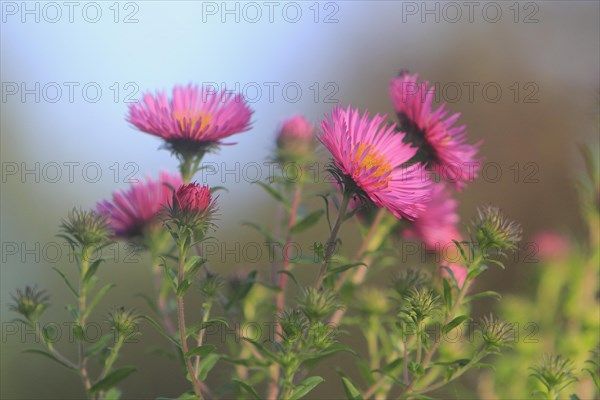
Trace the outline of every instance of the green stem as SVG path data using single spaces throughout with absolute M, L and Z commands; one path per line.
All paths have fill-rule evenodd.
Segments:
M 87 285 L 83 280 L 88 271 L 89 265 L 89 260 L 91 255 L 87 248 L 82 248 L 80 264 L 81 268 L 81 272 L 78 297 L 78 317 L 76 322 L 85 333 L 85 313 L 87 305 Z M 92 386 L 88 371 L 87 370 L 87 359 L 84 355 L 84 345 L 83 340 L 79 340 L 78 349 L 78 364 L 79 370 L 87 395 L 88 399 L 93 399 L 95 396 L 90 393 L 89 391 Z
M 186 355 L 189 350 L 187 342 L 183 294 L 177 294 L 178 308 L 178 317 L 181 345 L 187 371 L 191 378 L 195 393 L 200 400 L 203 399 L 198 379 L 194 372 L 194 370 L 190 360 Z M 179 246 L 178 284 L 180 288 L 185 278 L 185 273 L 184 269 L 185 265 L 187 251 L 183 246 Z
M 209 318 L 210 313 L 212 306 L 212 302 L 207 302 L 204 308 L 204 313 L 202 318 L 202 322 L 203 324 L 207 322 Z M 202 329 L 199 333 L 197 344 L 197 347 L 201 347 L 203 345 L 204 339 L 204 333 L 205 329 Z M 197 377 L 200 365 L 200 356 L 197 356 L 195 360 L 195 366 L 194 370 Z
M 319 290 L 322 286 L 323 280 L 332 255 L 335 248 L 335 244 L 337 240 L 338 233 L 345 216 L 348 205 L 351 197 L 351 193 L 345 192 L 342 202 L 338 211 L 338 215 L 329 237 L 323 262 L 321 266 L 320 270 L 315 283 L 315 287 Z

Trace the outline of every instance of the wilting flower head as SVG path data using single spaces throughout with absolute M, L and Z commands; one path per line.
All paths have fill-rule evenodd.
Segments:
M 406 238 L 419 238 L 429 250 L 444 251 L 447 246 L 453 246 L 453 240 L 461 241 L 461 236 L 457 227 L 459 220 L 459 216 L 457 212 L 458 202 L 452 198 L 450 192 L 443 183 L 432 184 L 431 200 L 426 206 L 425 210 L 420 212 L 415 220 L 410 222 L 408 226 L 402 232 Z
M 283 161 L 294 161 L 305 158 L 313 152 L 315 145 L 315 127 L 307 120 L 303 116 L 297 115 L 286 120 L 282 125 L 277 135 L 277 148 L 278 158 Z
M 479 246 L 484 250 L 492 248 L 503 250 L 512 250 L 516 248 L 517 244 L 521 239 L 522 233 L 522 228 L 516 222 L 508 220 L 499 208 L 491 206 L 484 206 L 479 208 L 477 217 L 473 223 L 475 231 L 475 238 Z
M 434 292 L 429 289 L 421 288 L 414 288 L 409 290 L 404 299 L 403 308 L 401 311 L 401 315 L 406 317 L 416 324 L 419 324 L 436 312 L 439 300 L 439 296 L 435 295 Z
M 40 290 L 35 287 L 26 286 L 25 290 L 17 290 L 16 294 L 11 294 L 13 301 L 13 303 L 9 305 L 10 310 L 14 311 L 24 316 L 28 321 L 36 322 L 44 311 L 49 307 L 49 297 L 45 290 Z
M 177 221 L 181 225 L 194 228 L 204 224 L 209 221 L 215 205 L 210 189 L 207 185 L 200 185 L 197 183 L 182 184 L 177 190 L 173 192 L 171 204 L 168 207 L 168 213 L 170 218 Z
M 366 112 L 361 116 L 357 109 L 336 107 L 322 123 L 323 132 L 318 138 L 334 157 L 334 165 L 341 175 L 344 185 L 352 184 L 361 191 L 377 206 L 386 208 L 399 218 L 413 219 L 425 208 L 424 204 L 429 200 L 430 182 L 423 172 L 421 165 L 403 166 L 416 154 L 416 149 L 403 142 L 403 135 L 395 133 L 395 125 L 384 125 L 384 116 L 376 115 L 371 119 Z
M 81 210 L 75 208 L 68 213 L 67 219 L 62 221 L 61 230 L 64 234 L 63 236 L 73 245 L 77 244 L 82 248 L 90 246 L 100 247 L 108 243 L 111 232 L 106 216 L 91 210 Z
M 332 292 L 326 291 L 320 291 L 314 288 L 309 287 L 302 290 L 301 297 L 299 301 L 300 307 L 310 321 L 318 321 L 340 307 L 340 306 L 337 302 L 337 298 Z
M 175 86 L 170 100 L 164 93 L 145 94 L 141 102 L 130 105 L 128 119 L 135 126 L 142 131 L 160 137 L 166 141 L 168 148 L 180 154 L 203 153 L 212 146 L 221 144 L 221 140 L 234 134 L 246 131 L 250 128 L 250 120 L 252 112 L 245 102 L 242 95 L 228 92 L 190 85 L 186 86 Z
M 425 286 L 428 281 L 430 280 L 430 276 L 425 272 L 419 269 L 407 269 L 398 274 L 397 276 L 392 279 L 393 286 L 392 286 L 395 291 L 401 299 L 404 299 L 408 294 L 411 289 L 419 289 Z
M 403 130 L 409 133 L 408 139 L 420 147 L 421 154 L 441 176 L 453 182 L 458 189 L 465 186 L 467 182 L 476 179 L 479 163 L 476 157 L 478 150 L 479 143 L 472 145 L 467 143 L 467 134 L 464 125 L 454 126 L 460 115 L 459 113 L 448 116 L 445 103 L 435 110 L 432 105 L 435 95 L 434 87 L 428 87 L 429 83 L 426 81 L 418 83 L 418 74 L 411 75 L 404 70 L 398 77 L 391 82 L 389 91 Z
M 108 216 L 109 222 L 116 236 L 120 238 L 135 238 L 143 235 L 149 230 L 159 225 L 158 215 L 167 204 L 172 197 L 172 192 L 182 184 L 182 178 L 178 175 L 172 175 L 162 171 L 157 181 L 147 178 L 145 182 L 134 183 L 127 191 L 113 192 L 112 201 L 104 200 L 97 205 L 98 212 Z

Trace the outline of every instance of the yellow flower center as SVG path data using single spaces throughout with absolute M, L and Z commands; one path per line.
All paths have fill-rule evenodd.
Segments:
M 201 132 L 208 124 L 210 122 L 211 116 L 209 113 L 201 111 L 187 110 L 177 111 L 172 114 L 173 118 L 177 121 L 179 125 L 182 130 L 193 130 L 193 132 Z M 200 122 L 199 126 L 196 129 L 196 124 Z
M 363 171 L 370 171 L 370 176 L 376 178 L 384 176 L 386 177 L 376 184 L 377 187 L 386 186 L 392 177 L 388 174 L 393 168 L 389 161 L 372 146 L 369 144 L 360 143 L 353 157 L 353 162 L 358 166 L 357 171 L 359 174 Z

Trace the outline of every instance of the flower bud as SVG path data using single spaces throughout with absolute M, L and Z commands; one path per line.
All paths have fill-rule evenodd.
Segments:
M 38 290 L 37 287 L 32 287 L 28 286 L 23 290 L 18 289 L 16 293 L 11 295 L 14 303 L 9 305 L 10 310 L 14 311 L 22 315 L 29 321 L 36 322 L 44 311 L 49 307 L 49 297 L 45 290 Z
M 482 326 L 481 329 L 482 336 L 488 350 L 492 351 L 496 351 L 503 347 L 508 346 L 509 342 L 514 341 L 514 328 L 512 324 L 500 320 L 491 316 L 485 316 L 481 321 Z
M 125 341 L 139 335 L 137 327 L 140 316 L 133 310 L 127 310 L 123 307 L 115 308 L 115 309 L 108 314 L 107 322 L 118 338 Z
M 206 272 L 205 278 L 201 280 L 199 286 L 201 293 L 208 299 L 213 299 L 218 296 L 220 292 L 224 285 L 224 282 L 220 275 L 210 272 Z
M 393 278 L 393 288 L 396 292 L 400 299 L 402 299 L 408 295 L 409 291 L 414 288 L 420 288 L 426 285 L 430 278 L 427 273 L 420 270 L 410 269 L 401 272 L 397 277 Z
M 369 287 L 363 287 L 357 292 L 358 309 L 368 314 L 379 314 L 377 315 L 385 314 L 389 309 L 388 293 L 385 289 Z
M 293 310 L 286 310 L 277 318 L 282 328 L 282 339 L 289 344 L 293 344 L 302 338 L 308 326 L 308 322 L 303 312 L 297 308 Z
M 416 324 L 419 324 L 432 315 L 437 309 L 439 298 L 429 289 L 421 288 L 423 289 L 413 289 L 415 288 L 409 290 L 408 294 L 404 299 L 405 304 L 403 306 L 401 313 L 409 318 Z
M 508 220 L 499 208 L 491 206 L 486 206 L 478 208 L 478 215 L 473 224 L 475 231 L 475 237 L 481 249 L 484 250 L 495 248 L 501 250 L 514 250 L 521 239 L 522 229 L 516 222 Z
M 171 205 L 168 208 L 169 217 L 180 225 L 195 228 L 208 222 L 214 209 L 214 204 L 209 187 L 205 185 L 200 185 L 195 182 L 181 185 L 177 190 L 173 192 Z
M 545 353 L 541 363 L 531 368 L 532 372 L 530 376 L 537 380 L 545 387 L 548 394 L 552 394 L 552 397 L 558 398 L 558 393 L 563 389 L 572 383 L 578 380 L 574 373 L 575 369 L 573 364 L 570 359 L 564 358 L 560 355 L 553 356 Z
M 311 155 L 316 145 L 315 137 L 314 133 L 315 129 L 313 125 L 303 117 L 298 115 L 286 120 L 283 124 L 277 136 L 277 155 L 279 160 L 285 162 L 291 162 L 306 159 Z
M 111 232 L 109 224 L 106 216 L 90 210 L 85 211 L 75 208 L 69 212 L 66 220 L 61 224 L 61 231 L 64 232 L 66 238 L 73 244 L 78 244 L 82 249 L 89 246 L 100 247 L 108 243 Z
M 340 307 L 337 303 L 335 295 L 333 293 L 326 291 L 320 291 L 314 288 L 307 288 L 302 291 L 301 298 L 299 304 L 301 308 L 311 322 L 318 321 Z

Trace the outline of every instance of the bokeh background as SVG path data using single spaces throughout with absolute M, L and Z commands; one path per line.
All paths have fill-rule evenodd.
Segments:
M 157 174 L 162 169 L 176 171 L 176 162 L 155 138 L 135 131 L 126 122 L 127 101 L 137 99 L 145 90 L 164 90 L 181 83 L 213 83 L 246 90 L 255 111 L 253 130 L 235 137 L 236 144 L 204 159 L 231 170 L 238 164 L 240 173 L 207 177 L 207 184 L 226 186 L 230 192 L 221 194 L 218 239 L 226 243 L 244 243 L 261 240 L 250 228 L 239 228 L 244 219 L 271 225 L 273 202 L 241 172 L 248 163 L 262 163 L 272 155 L 276 128 L 283 118 L 299 112 L 316 122 L 337 103 L 392 114 L 386 85 L 404 67 L 439 85 L 451 111 L 461 112 L 472 142 L 482 140 L 481 153 L 490 166 L 484 175 L 459 195 L 462 220 L 468 219 L 480 203 L 495 203 L 523 225 L 526 241 L 541 229 L 558 229 L 577 236 L 582 230 L 574 181 L 583 167 L 576 146 L 584 142 L 598 148 L 600 2 L 592 1 L 476 2 L 472 17 L 462 3 L 387 1 L 277 2 L 270 22 L 269 8 L 260 2 L 248 9 L 244 2 L 157 1 L 79 3 L 69 21 L 69 9 L 60 3 L 58 9 L 43 2 L 2 2 L 1 51 L 1 226 L 0 311 L 2 324 L 0 397 L 5 398 L 78 398 L 83 395 L 76 377 L 58 368 L 52 362 L 20 351 L 35 344 L 33 334 L 10 333 L 10 292 L 34 282 L 50 291 L 54 305 L 47 315 L 49 321 L 66 321 L 63 304 L 69 300 L 60 279 L 50 267 L 72 270 L 64 245 L 58 255 L 55 235 L 61 219 L 72 206 L 90 207 L 116 189 L 128 187 L 127 179 Z M 146 325 L 141 340 L 126 349 L 123 363 L 140 365 L 139 371 L 122 385 L 127 398 L 176 396 L 187 386 L 176 364 L 145 351 L 162 340 Z M 152 288 L 144 255 L 128 259 L 129 250 L 120 246 L 100 273 L 101 281 L 116 281 L 119 285 L 98 310 L 118 304 L 148 310 L 136 293 Z M 505 271 L 489 271 L 477 285 L 504 293 L 528 291 L 524 278 L 535 263 L 522 263 L 522 256 Z M 226 273 L 242 266 L 268 273 L 269 263 L 228 256 L 210 261 L 213 268 Z M 340 389 L 336 374 L 331 370 L 323 372 L 327 381 L 314 394 L 323 398 Z M 348 249 L 358 237 L 354 224 L 346 226 Z M 103 323 L 102 313 L 97 313 L 94 320 Z M 224 7 L 235 12 L 223 15 Z

